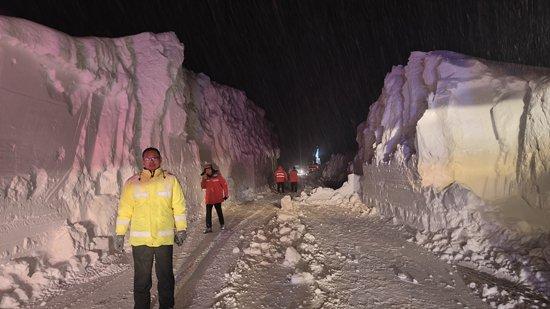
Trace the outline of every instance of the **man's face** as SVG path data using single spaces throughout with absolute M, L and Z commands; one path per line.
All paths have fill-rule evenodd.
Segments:
M 147 151 L 143 156 L 142 161 L 143 159 L 143 167 L 148 170 L 153 171 L 160 167 L 161 163 L 161 157 L 154 151 Z
M 206 175 L 208 176 L 212 176 L 212 168 L 206 168 L 205 171 Z

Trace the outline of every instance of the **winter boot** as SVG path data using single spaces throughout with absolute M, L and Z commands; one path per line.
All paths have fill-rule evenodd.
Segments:
M 203 233 L 205 234 L 210 233 L 212 233 L 212 228 L 210 227 L 206 227 Z
M 222 224 L 220 227 L 220 230 L 225 230 L 225 225 Z

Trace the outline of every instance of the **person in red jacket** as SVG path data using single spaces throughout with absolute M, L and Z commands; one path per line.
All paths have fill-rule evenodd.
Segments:
M 280 164 L 274 172 L 274 178 L 277 185 L 277 192 L 282 193 L 284 193 L 284 184 L 287 180 L 287 174 L 284 169 Z
M 296 167 L 292 167 L 294 168 L 289 172 L 289 179 L 291 187 L 291 191 L 293 192 L 297 192 L 298 184 L 298 178 L 299 180 L 298 173 Z
M 212 208 L 215 207 L 218 217 L 221 231 L 225 229 L 224 224 L 224 219 L 221 206 L 222 202 L 226 200 L 229 196 L 227 183 L 218 170 L 215 170 L 212 164 L 206 164 L 203 169 L 201 185 L 201 188 L 206 190 L 205 194 L 206 212 L 206 228 L 203 233 L 212 233 Z

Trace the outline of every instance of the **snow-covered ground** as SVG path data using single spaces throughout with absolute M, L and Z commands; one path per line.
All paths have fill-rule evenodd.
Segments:
M 524 286 L 516 285 L 486 274 L 438 259 L 437 255 L 412 242 L 413 230 L 403 225 L 393 225 L 390 220 L 380 218 L 375 209 L 361 203 L 356 197 L 360 186 L 358 175 L 350 175 L 348 182 L 340 189 L 317 188 L 309 194 L 304 193 L 292 200 L 287 196 L 281 200 L 281 209 L 268 223 L 257 228 L 251 233 L 243 235 L 243 243 L 232 251 L 240 256 L 233 270 L 227 276 L 227 285 L 217 295 L 218 299 L 214 307 L 223 308 L 263 307 L 268 308 L 404 308 L 482 308 L 487 307 L 512 308 L 516 306 L 547 307 L 549 300 Z
M 293 197 L 266 193 L 247 203 L 231 203 L 224 206 L 228 230 L 219 231 L 214 218 L 214 234 L 202 234 L 199 227 L 192 230 L 186 243 L 175 250 L 175 270 L 177 279 L 176 308 L 430 308 L 507 308 L 522 307 L 543 308 L 549 305 L 548 299 L 524 287 L 438 258 L 436 254 L 411 241 L 415 232 L 403 225 L 394 225 L 390 220 L 379 217 L 375 209 L 356 200 L 359 177 L 352 175 L 344 187 L 338 190 L 322 188 Z M 30 307 L 59 308 L 132 308 L 132 279 L 131 254 L 112 256 L 100 263 L 104 267 L 96 267 L 94 272 L 88 271 L 87 280 L 71 285 L 63 285 L 51 291 L 51 295 L 34 301 Z

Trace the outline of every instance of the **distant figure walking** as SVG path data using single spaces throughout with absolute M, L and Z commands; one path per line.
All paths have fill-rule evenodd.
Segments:
M 212 233 L 212 208 L 214 207 L 218 216 L 220 226 L 220 230 L 225 230 L 224 219 L 221 205 L 223 201 L 227 200 L 229 196 L 227 183 L 218 170 L 214 169 L 213 164 L 206 164 L 201 175 L 202 176 L 201 187 L 206 190 L 205 196 L 206 210 L 206 226 L 204 233 Z
M 298 176 L 298 172 L 295 165 L 289 173 L 289 179 L 291 187 L 291 192 L 297 192 L 298 185 L 298 181 L 299 177 Z
M 280 193 L 284 193 L 284 184 L 287 180 L 287 174 L 284 169 L 280 164 L 274 172 L 274 175 L 275 181 L 277 185 L 277 192 Z

